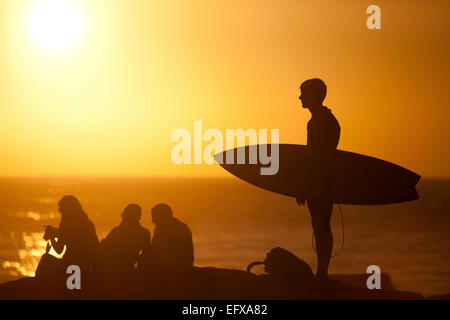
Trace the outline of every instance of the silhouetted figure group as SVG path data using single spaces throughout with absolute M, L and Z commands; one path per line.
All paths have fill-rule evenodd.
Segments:
M 270 251 L 264 261 L 251 263 L 246 271 L 211 267 L 193 267 L 194 257 L 192 235 L 188 226 L 174 217 L 171 208 L 166 204 L 158 204 L 152 208 L 152 220 L 156 226 L 152 240 L 149 230 L 140 225 L 141 207 L 135 204 L 130 204 L 123 210 L 121 224 L 116 227 L 99 243 L 94 226 L 74 196 L 64 196 L 59 203 L 61 220 L 59 228 L 46 227 L 44 238 L 48 240 L 47 252 L 43 255 L 36 271 L 36 276 L 8 282 L 0 285 L 0 299 L 213 299 L 388 299 L 420 299 L 420 295 L 411 293 L 388 290 L 368 290 L 365 286 L 365 277 L 356 276 L 340 277 L 344 282 L 329 279 L 326 283 L 316 281 L 309 265 L 290 252 L 282 248 L 275 248 Z M 67 267 L 77 265 L 80 271 L 81 285 L 79 289 L 71 290 L 67 285 L 68 278 Z M 252 267 L 264 263 L 266 274 L 257 275 L 250 272 Z M 52 246 L 57 253 L 63 254 L 61 260 L 48 253 Z M 387 281 L 383 280 L 385 288 Z
M 61 219 L 59 228 L 47 226 L 43 237 L 49 241 L 48 252 L 51 245 L 58 254 L 64 253 L 61 260 L 47 253 L 42 258 L 36 273 L 36 278 L 47 287 L 51 286 L 65 298 L 81 297 L 118 299 L 141 298 L 153 298 L 220 297 L 235 290 L 239 297 L 253 297 L 261 293 L 267 297 L 294 296 L 305 297 L 313 291 L 314 286 L 312 269 L 306 263 L 285 249 L 276 248 L 269 252 L 264 262 L 266 275 L 257 276 L 249 272 L 254 263 L 249 266 L 248 272 L 237 270 L 229 270 L 214 268 L 194 268 L 194 251 L 191 231 L 187 225 L 174 217 L 171 207 L 166 204 L 158 204 L 152 208 L 152 221 L 155 225 L 153 239 L 149 230 L 140 224 L 142 213 L 141 207 L 135 203 L 127 205 L 121 215 L 121 223 L 116 227 L 102 240 L 98 240 L 93 223 L 89 219 L 78 200 L 73 196 L 64 196 L 58 203 Z M 69 265 L 78 265 L 81 271 L 81 290 L 68 290 L 66 286 L 67 275 L 66 270 Z M 318 227 L 314 221 L 322 218 L 318 214 L 328 214 L 329 211 L 312 211 L 313 227 Z M 327 272 L 321 269 L 323 262 L 319 251 L 319 271 Z M 322 235 L 317 240 L 319 250 L 324 250 L 321 244 Z M 327 227 L 325 221 L 319 227 Z M 224 292 L 216 292 L 218 287 Z
M 194 259 L 192 235 L 188 226 L 173 216 L 172 210 L 168 204 L 159 204 L 152 208 L 152 220 L 155 225 L 155 232 L 152 240 L 150 231 L 142 226 L 140 222 L 142 211 L 140 206 L 136 204 L 130 204 L 126 206 L 121 215 L 122 220 L 119 226 L 113 228 L 107 236 L 99 242 L 94 226 L 82 208 L 80 203 L 76 197 L 69 195 L 62 198 L 58 203 L 61 220 L 59 228 L 47 226 L 43 238 L 49 241 L 47 252 L 42 258 L 36 273 L 36 278 L 55 284 L 57 289 L 66 289 L 67 267 L 71 265 L 79 265 L 83 285 L 81 292 L 85 289 L 95 293 L 98 297 L 119 298 L 138 296 L 143 293 L 147 296 L 152 296 L 152 291 L 157 291 L 160 296 L 173 296 L 174 287 L 182 282 L 189 280 L 189 274 L 192 270 Z M 57 254 L 64 253 L 61 260 L 47 253 L 51 245 Z

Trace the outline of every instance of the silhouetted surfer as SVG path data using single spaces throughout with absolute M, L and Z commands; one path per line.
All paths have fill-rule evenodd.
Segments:
M 337 149 L 340 135 L 340 127 L 338 122 L 328 107 L 322 106 L 328 89 L 322 80 L 316 78 L 307 80 L 300 85 L 301 94 L 299 98 L 302 103 L 302 107 L 307 109 L 311 112 L 312 116 L 307 126 L 307 145 L 313 149 L 328 151 Z M 317 182 L 321 195 L 316 198 L 311 198 L 305 199 L 302 195 L 297 198 L 298 204 L 305 204 L 306 199 L 311 216 L 312 226 L 314 231 L 318 261 L 316 277 L 320 279 L 327 279 L 327 272 L 332 251 L 333 243 L 333 238 L 330 225 L 333 205 L 329 195 L 332 184 L 326 163 L 328 159 L 324 159 L 323 164 L 321 167 L 321 176 Z

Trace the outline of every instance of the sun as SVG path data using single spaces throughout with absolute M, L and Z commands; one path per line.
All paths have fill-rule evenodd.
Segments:
M 79 41 L 84 30 L 84 21 L 82 13 L 79 7 L 72 0 L 41 0 L 35 5 L 31 11 L 29 19 L 29 27 L 34 39 L 38 44 L 51 51 L 60 52 L 71 48 Z

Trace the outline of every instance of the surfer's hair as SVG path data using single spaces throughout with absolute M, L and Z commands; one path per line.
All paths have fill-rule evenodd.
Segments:
M 312 78 L 314 79 L 309 79 L 305 81 L 301 84 L 300 89 L 303 91 L 309 91 L 313 93 L 322 103 L 325 98 L 327 93 L 327 87 L 326 85 L 321 79 L 317 78 Z

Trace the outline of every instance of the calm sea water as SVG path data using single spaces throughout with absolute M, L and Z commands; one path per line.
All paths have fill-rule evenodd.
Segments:
M 175 215 L 191 227 L 194 239 L 196 265 L 244 269 L 252 261 L 264 259 L 265 253 L 275 246 L 280 246 L 292 251 L 315 268 L 315 256 L 311 243 L 312 232 L 309 215 L 305 207 L 299 207 L 293 199 L 262 190 L 233 178 L 223 179 L 174 179 L 62 178 L 0 178 L 0 283 L 26 275 L 32 275 L 47 243 L 42 239 L 44 225 L 58 225 L 57 201 L 65 194 L 74 194 L 79 198 L 85 210 L 96 225 L 98 235 L 102 239 L 120 220 L 121 210 L 129 203 L 139 203 L 144 211 L 142 224 L 153 231 L 150 214 L 151 207 L 161 201 L 171 205 Z M 331 261 L 330 272 L 339 274 L 364 273 L 368 265 L 376 264 L 385 272 L 389 273 L 396 289 L 416 291 L 428 296 L 450 293 L 450 180 L 424 179 L 417 185 L 421 199 L 408 203 L 384 206 L 342 206 L 345 229 L 345 243 L 343 252 Z M 338 208 L 335 207 L 332 220 L 335 239 L 335 251 L 342 245 L 342 230 Z

